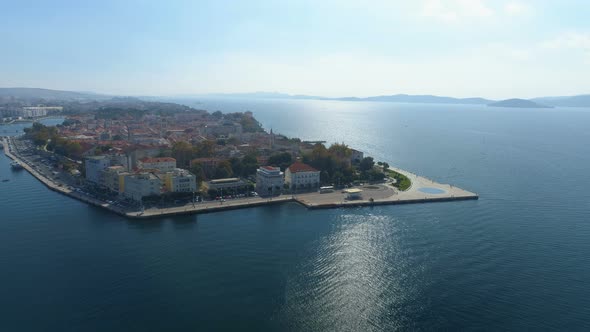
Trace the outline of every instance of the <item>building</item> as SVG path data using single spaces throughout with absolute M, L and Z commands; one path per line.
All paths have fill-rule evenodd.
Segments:
M 283 172 L 281 172 L 279 167 L 266 166 L 262 166 L 257 170 L 256 177 L 256 190 L 259 195 L 264 196 L 276 194 L 280 194 L 284 184 L 284 176 Z
M 239 178 L 227 178 L 223 179 L 218 179 L 205 182 L 205 187 L 209 190 L 216 190 L 228 194 L 243 190 L 248 187 L 248 183 L 243 180 Z
M 107 167 L 111 166 L 110 158 L 106 156 L 94 156 L 90 157 L 87 157 L 85 161 L 86 180 L 96 184 L 103 185 L 103 172 Z
M 155 195 L 160 195 L 162 190 L 162 182 L 160 178 L 149 172 L 142 173 L 130 174 L 123 178 L 124 183 L 123 188 L 124 188 L 123 195 L 136 201 L 141 201 L 143 197 Z
M 124 176 L 129 174 L 123 166 L 118 165 L 116 166 L 110 166 L 103 170 L 102 181 L 102 185 L 103 185 L 110 190 L 114 192 L 120 193 L 124 191 L 124 182 L 123 180 Z
M 320 172 L 314 168 L 308 165 L 301 162 L 296 162 L 288 167 L 285 173 L 285 182 L 291 190 L 307 190 L 318 189 L 320 182 Z
M 284 184 L 285 184 L 284 174 L 279 167 L 267 166 L 261 166 L 256 172 L 256 192 L 261 196 L 275 195 L 280 194 Z
M 158 170 L 162 172 L 173 172 L 176 168 L 176 159 L 169 157 L 156 157 L 154 158 L 148 157 L 138 160 L 138 169 L 149 169 Z
M 139 163 L 139 160 L 144 158 L 155 157 L 161 153 L 161 149 L 157 147 L 151 148 L 141 148 L 133 147 L 128 153 L 129 159 L 128 164 L 129 170 L 137 168 Z
M 196 176 L 188 171 L 186 170 L 176 168 L 174 171 L 161 174 L 158 175 L 163 182 L 166 191 L 171 192 L 193 192 L 197 191 Z
M 59 112 L 63 110 L 63 107 L 52 107 L 39 106 L 35 107 L 23 107 L 22 110 L 22 116 L 25 117 L 41 117 L 45 116 L 50 112 Z
M 221 136 L 228 137 L 236 137 L 240 140 L 242 135 L 243 130 L 241 124 L 230 121 L 223 121 L 219 123 L 210 123 L 205 126 L 204 131 L 206 135 L 217 137 Z
M 110 160 L 110 164 L 113 165 L 118 165 L 122 166 L 127 172 L 130 168 L 129 167 L 129 162 L 128 158 L 125 154 L 119 153 L 109 154 L 108 156 Z
M 364 153 L 362 151 L 354 150 L 356 149 L 351 149 L 351 155 L 350 159 L 353 164 L 357 164 L 361 162 L 364 157 Z

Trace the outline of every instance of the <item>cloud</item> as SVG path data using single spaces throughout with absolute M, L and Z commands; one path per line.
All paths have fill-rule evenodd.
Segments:
M 532 60 L 531 59 L 532 54 L 535 50 L 531 48 L 526 48 L 521 45 L 518 46 L 509 44 L 499 43 L 490 43 L 482 47 L 474 49 L 474 56 L 482 56 L 491 55 L 500 61 L 514 61 L 519 62 Z
M 578 32 L 566 32 L 552 39 L 546 41 L 542 43 L 543 48 L 556 49 L 576 49 L 590 52 L 590 33 Z
M 450 22 L 457 21 L 464 18 L 474 18 L 489 17 L 494 15 L 494 10 L 486 5 L 483 0 L 427 0 L 423 2 L 422 9 L 422 16 L 434 18 L 446 22 Z
M 558 58 L 561 62 L 578 63 L 585 69 L 590 63 L 590 32 L 581 32 L 566 32 L 540 43 L 539 48 Z
M 512 16 L 521 16 L 530 14 L 532 12 L 532 8 L 527 4 L 526 4 L 519 2 L 507 2 L 504 7 L 504 11 L 507 15 Z

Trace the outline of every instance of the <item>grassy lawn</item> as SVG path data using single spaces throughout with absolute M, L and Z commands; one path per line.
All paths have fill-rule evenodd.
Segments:
M 411 184 L 411 182 L 409 178 L 404 175 L 399 173 L 392 170 L 386 170 L 389 172 L 389 176 L 397 180 L 397 182 L 393 185 L 399 189 L 399 190 L 404 191 L 410 188 Z

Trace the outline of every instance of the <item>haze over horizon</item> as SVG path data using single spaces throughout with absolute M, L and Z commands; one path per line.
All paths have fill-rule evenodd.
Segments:
M 388 95 L 401 93 L 497 99 L 586 94 L 590 85 L 590 24 L 585 14 L 590 12 L 590 3 L 579 0 L 554 1 L 510 0 L 470 0 L 372 1 L 361 4 L 355 1 L 285 1 L 278 3 L 267 0 L 234 3 L 230 1 L 171 1 L 167 3 L 113 0 L 90 4 L 62 0 L 49 3 L 39 1 L 6 3 L 0 16 L 0 30 L 5 38 L 3 51 L 0 55 L 1 87 L 20 86 L 126 95 L 171 95 L 268 91 L 331 97 Z

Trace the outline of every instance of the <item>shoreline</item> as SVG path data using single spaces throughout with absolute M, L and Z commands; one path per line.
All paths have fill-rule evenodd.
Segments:
M 347 200 L 342 192 L 337 192 L 326 194 L 320 194 L 316 192 L 293 195 L 283 195 L 271 198 L 249 198 L 230 200 L 223 202 L 215 201 L 201 202 L 178 207 L 160 208 L 152 208 L 141 211 L 134 211 L 124 210 L 94 198 L 88 197 L 61 185 L 49 179 L 32 168 L 18 156 L 12 152 L 7 138 L 3 138 L 4 153 L 7 157 L 20 163 L 26 171 L 51 190 L 94 206 L 99 207 L 126 218 L 133 219 L 148 219 L 181 215 L 211 213 L 239 209 L 289 203 L 297 203 L 310 210 L 388 205 L 429 203 L 438 202 L 447 202 L 480 199 L 477 194 L 449 185 L 437 183 L 431 180 L 397 168 L 391 167 L 395 171 L 401 173 L 410 178 L 412 185 L 405 191 L 399 191 L 388 185 L 384 184 L 360 186 L 370 197 L 357 200 Z M 421 192 L 419 188 L 436 188 L 443 193 L 432 194 Z

